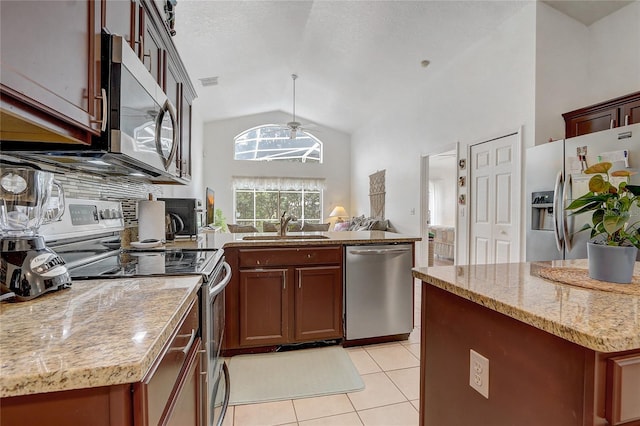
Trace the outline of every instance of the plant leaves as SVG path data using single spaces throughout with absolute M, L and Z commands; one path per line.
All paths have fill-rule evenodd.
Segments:
M 598 174 L 593 176 L 589 181 L 589 189 L 591 192 L 598 193 L 607 192 L 610 184 L 604 180 L 603 176 Z M 603 163 L 598 163 L 601 164 Z
M 607 173 L 610 168 L 612 167 L 612 163 L 608 162 L 601 162 L 587 168 L 584 172 L 586 174 L 603 173 Z
M 638 185 L 631 185 L 627 184 L 625 187 L 626 190 L 630 192 L 635 196 L 640 196 L 640 186 Z
M 626 170 L 618 170 L 611 173 L 611 176 L 620 177 L 628 177 L 636 174 L 636 172 L 634 172 Z
M 605 213 L 602 221 L 605 231 L 609 234 L 613 234 L 624 227 L 629 218 L 629 212 L 621 213 L 609 213 Z

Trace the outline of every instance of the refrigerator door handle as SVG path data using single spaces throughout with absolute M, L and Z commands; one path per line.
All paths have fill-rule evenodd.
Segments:
M 559 171 L 556 178 L 554 189 L 553 210 L 554 208 L 554 235 L 557 248 L 560 253 L 563 249 L 563 236 L 561 231 L 559 222 L 560 220 L 559 213 L 563 211 L 561 207 L 561 202 L 560 191 L 562 187 L 563 179 L 562 175 L 562 171 Z
M 572 184 L 572 179 L 571 174 L 567 174 L 564 182 L 562 200 L 563 198 L 562 207 L 563 228 L 564 240 L 567 252 L 569 252 L 572 248 L 572 237 L 570 231 L 568 214 L 565 208 L 566 204 L 567 205 L 569 190 Z

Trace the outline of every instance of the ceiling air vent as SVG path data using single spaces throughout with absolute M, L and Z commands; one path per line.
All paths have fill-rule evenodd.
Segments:
M 203 87 L 213 86 L 218 85 L 218 76 L 213 77 L 203 78 L 199 79 Z

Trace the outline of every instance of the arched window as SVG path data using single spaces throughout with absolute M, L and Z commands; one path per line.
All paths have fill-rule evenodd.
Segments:
M 322 163 L 322 142 L 308 132 L 299 130 L 295 138 L 290 137 L 290 130 L 279 125 L 269 124 L 250 129 L 240 134 L 234 138 L 235 150 L 234 160 L 265 161 L 313 162 Z

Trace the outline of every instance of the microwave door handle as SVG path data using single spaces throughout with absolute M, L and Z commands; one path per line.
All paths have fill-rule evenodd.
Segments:
M 561 229 L 561 224 L 559 215 L 563 211 L 561 207 L 561 199 L 560 192 L 562 187 L 563 179 L 562 175 L 562 171 L 559 171 L 556 178 L 554 189 L 553 210 L 554 208 L 554 219 L 553 223 L 554 227 L 554 235 L 557 248 L 560 253 L 563 249 L 563 235 Z
M 97 120 L 91 120 L 92 123 L 100 123 L 100 129 L 103 134 L 106 130 L 107 125 L 108 107 L 107 96 L 106 89 L 102 88 L 101 91 L 101 96 L 96 96 L 96 99 L 100 99 L 102 108 L 100 113 L 102 114 L 101 119 Z
M 562 199 L 563 199 L 562 206 L 562 214 L 563 226 L 564 242 L 568 253 L 572 248 L 572 239 L 571 230 L 569 226 L 569 220 L 568 216 L 569 214 L 564 206 L 567 206 L 568 199 L 568 195 L 572 184 L 572 178 L 571 174 L 567 174 L 564 181 Z

